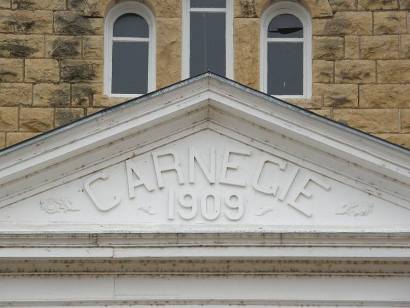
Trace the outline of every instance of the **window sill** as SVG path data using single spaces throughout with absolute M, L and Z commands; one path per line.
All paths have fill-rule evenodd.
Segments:
M 106 94 L 107 97 L 114 98 L 135 98 L 139 97 L 143 95 L 146 95 L 144 94 Z
M 289 99 L 310 99 L 312 98 L 307 96 L 301 95 L 269 95 L 271 96 L 282 100 Z

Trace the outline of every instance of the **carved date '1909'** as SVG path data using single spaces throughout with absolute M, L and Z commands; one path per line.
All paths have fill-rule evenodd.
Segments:
M 252 156 L 252 151 L 230 150 L 224 150 L 219 176 L 217 179 L 216 156 L 216 148 L 210 148 L 207 161 L 192 147 L 189 147 L 188 156 L 188 178 L 183 172 L 179 158 L 176 152 L 172 150 L 155 151 L 151 153 L 154 170 L 156 185 L 152 184 L 148 179 L 149 174 L 142 172 L 133 160 L 125 160 L 125 165 L 128 188 L 128 199 L 137 199 L 136 189 L 142 187 L 148 192 L 152 192 L 158 189 L 163 190 L 166 186 L 163 174 L 171 172 L 175 173 L 178 185 L 192 184 L 196 183 L 197 170 L 199 169 L 202 175 L 211 186 L 217 183 L 233 187 L 245 188 L 249 186 L 258 193 L 275 198 L 280 202 L 284 202 L 299 213 L 307 217 L 311 217 L 312 213 L 301 208 L 298 203 L 300 199 L 304 198 L 308 199 L 312 197 L 309 184 L 313 184 L 328 192 L 331 186 L 315 175 L 301 176 L 299 167 L 289 168 L 288 163 L 276 157 L 264 158 L 259 161 L 249 181 L 241 176 L 239 164 L 235 162 L 239 158 L 245 159 Z M 234 221 L 240 220 L 245 215 L 245 202 L 244 197 L 237 193 L 226 191 L 221 195 L 213 191 L 200 192 L 188 189 L 178 192 L 173 189 L 168 189 L 168 213 L 167 218 L 171 221 L 175 219 L 176 215 L 185 220 L 192 220 L 198 215 L 208 221 L 213 221 L 223 216 L 229 220 Z M 110 211 L 120 205 L 121 201 L 120 196 L 114 195 L 111 201 L 99 201 L 91 186 L 98 181 L 106 181 L 110 178 L 104 172 L 100 172 L 87 179 L 84 184 L 84 190 L 98 210 L 104 212 Z M 290 174 L 290 182 L 283 184 L 276 183 L 268 185 L 262 181 L 262 175 L 268 166 L 276 168 L 281 172 L 286 172 Z M 290 194 L 296 182 L 302 183 L 301 188 Z

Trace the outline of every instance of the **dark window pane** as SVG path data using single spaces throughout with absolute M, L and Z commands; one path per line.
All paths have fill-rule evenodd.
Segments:
M 277 16 L 273 18 L 269 25 L 268 30 L 268 38 L 303 38 L 303 26 L 299 19 L 293 15 L 287 14 L 283 14 Z
M 226 6 L 226 0 L 191 0 L 191 8 L 225 8 Z
M 190 75 L 192 76 L 200 74 L 204 72 L 209 71 L 225 76 L 226 66 L 226 44 L 225 13 L 191 13 L 190 44 Z
M 147 93 L 148 87 L 148 42 L 113 42 L 112 76 L 112 93 L 117 94 L 142 94 Z
M 272 42 L 268 44 L 268 94 L 275 95 L 303 95 L 303 43 L 294 43 Z
M 113 35 L 115 37 L 128 37 L 149 38 L 149 28 L 147 23 L 145 19 L 139 15 L 133 14 L 124 14 L 117 19 L 114 24 Z

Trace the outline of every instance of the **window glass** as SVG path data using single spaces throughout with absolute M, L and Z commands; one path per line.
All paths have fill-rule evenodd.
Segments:
M 202 13 L 192 12 L 190 20 L 191 24 L 190 35 L 190 72 L 191 76 L 197 75 L 207 71 L 211 71 L 217 74 L 225 76 L 226 72 L 226 32 L 225 13 Z
M 283 14 L 277 16 L 273 18 L 269 25 L 268 30 L 268 38 L 303 38 L 303 26 L 300 20 L 296 16 L 289 14 Z
M 226 6 L 226 0 L 191 0 L 191 8 L 225 8 Z
M 140 94 L 148 92 L 148 50 L 149 42 L 113 42 L 112 61 L 112 93 L 127 94 Z
M 268 45 L 268 77 L 267 84 L 268 88 L 267 90 L 269 95 L 303 95 L 303 42 L 270 42 Z
M 138 15 L 134 14 L 124 14 L 117 19 L 114 24 L 113 35 L 115 37 L 128 37 L 145 38 L 149 38 L 149 28 L 147 23 L 144 18 Z

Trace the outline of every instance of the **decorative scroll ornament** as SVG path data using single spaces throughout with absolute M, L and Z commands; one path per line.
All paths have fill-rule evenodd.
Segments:
M 41 210 L 42 210 L 48 214 L 64 213 L 71 212 L 78 212 L 79 210 L 72 207 L 72 202 L 66 199 L 60 199 L 50 198 L 48 199 L 44 199 L 40 200 L 40 206 Z
M 374 203 L 368 203 L 360 204 L 356 202 L 349 202 L 351 203 L 346 203 L 342 204 L 342 205 L 336 213 L 336 215 L 342 215 L 354 217 L 367 216 L 372 213 L 374 207 Z

